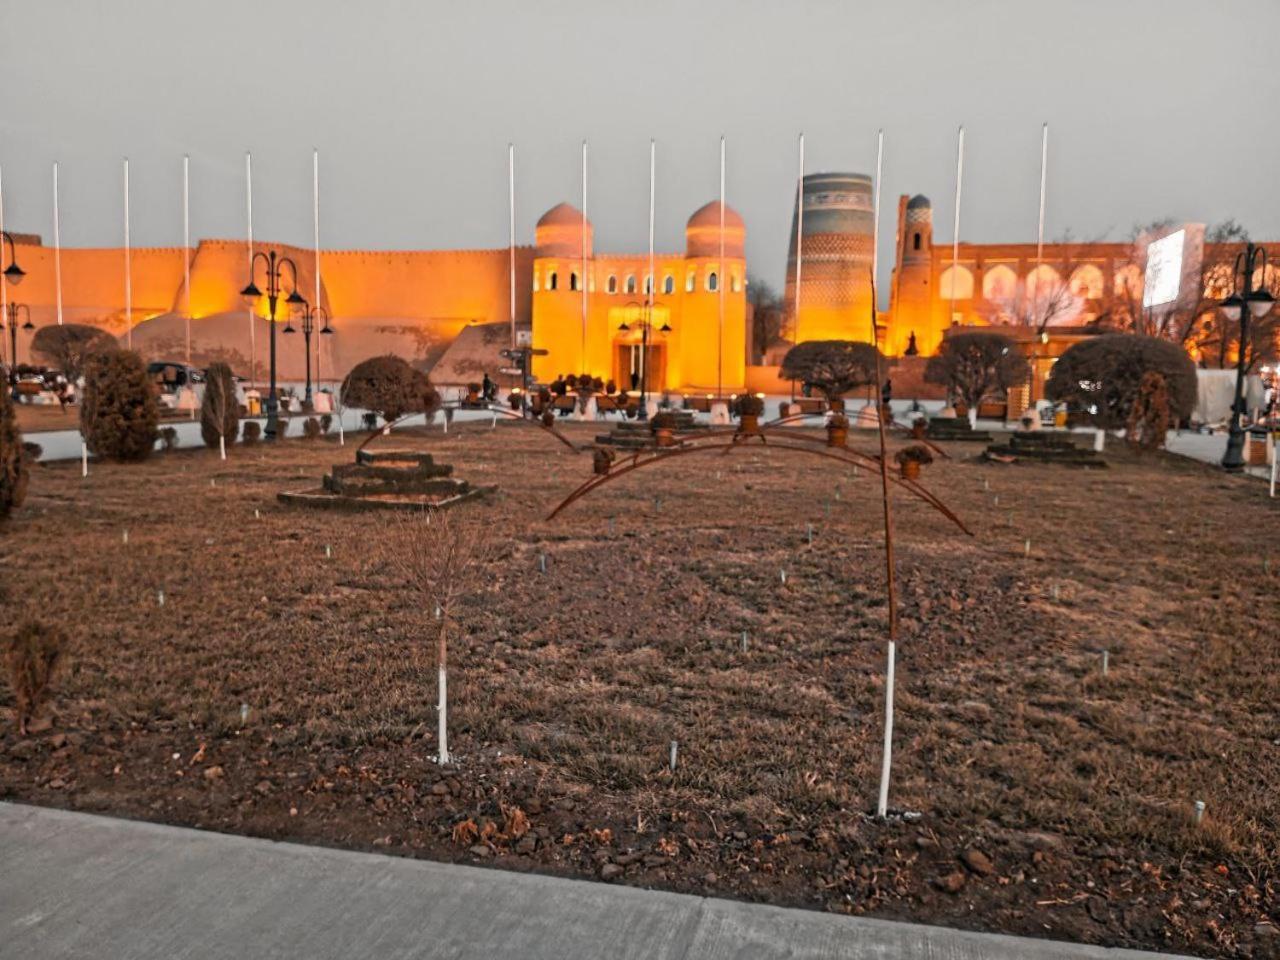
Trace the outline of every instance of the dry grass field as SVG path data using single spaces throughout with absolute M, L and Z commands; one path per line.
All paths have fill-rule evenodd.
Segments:
M 1166 456 L 1138 460 L 1117 450 L 1107 471 L 979 464 L 972 445 L 925 469 L 924 481 L 976 530 L 967 538 L 924 504 L 895 496 L 902 616 L 891 820 L 876 821 L 886 615 L 878 477 L 760 447 L 687 458 L 613 482 L 548 523 L 543 518 L 592 468 L 539 430 L 506 424 L 401 434 L 378 444 L 435 451 L 463 479 L 500 488 L 489 500 L 462 506 L 498 538 L 498 559 L 460 614 L 467 633 L 450 648 L 451 744 L 456 764 L 436 767 L 433 618 L 384 561 L 385 516 L 281 507 L 277 491 L 307 486 L 354 451 L 328 440 L 235 450 L 226 463 L 206 451 L 159 454 L 145 464 L 37 467 L 27 502 L 0 532 L 0 596 L 6 625 L 30 618 L 64 624 L 72 644 L 42 731 L 19 737 L 7 688 L 0 688 L 0 797 L 254 835 L 1021 934 L 1221 956 L 1280 957 L 1280 513 L 1261 485 Z M 596 428 L 572 425 L 566 432 L 585 443 Z

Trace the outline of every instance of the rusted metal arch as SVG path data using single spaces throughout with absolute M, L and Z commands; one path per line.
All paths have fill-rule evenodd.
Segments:
M 552 435 L 574 453 L 580 453 L 581 449 L 574 444 L 553 426 L 549 427 L 537 420 L 530 419 L 517 412 L 495 405 L 490 405 L 483 407 L 470 406 L 464 407 L 458 402 L 442 404 L 442 409 L 447 410 L 476 409 L 483 409 L 496 415 L 501 415 L 510 419 L 544 430 Z
M 604 484 L 640 468 L 667 461 L 675 457 L 716 450 L 729 452 L 743 445 L 739 442 L 690 444 L 672 448 L 665 448 L 647 455 L 638 453 L 617 465 L 606 474 L 595 474 L 569 494 L 546 518 L 549 522 L 570 505 Z M 852 465 L 866 465 L 864 455 L 840 448 L 818 448 L 797 446 L 786 443 L 773 443 L 766 449 L 805 453 Z M 889 476 L 890 481 L 932 507 L 955 524 L 962 531 L 972 537 L 972 531 L 944 504 L 933 494 L 915 482 Z

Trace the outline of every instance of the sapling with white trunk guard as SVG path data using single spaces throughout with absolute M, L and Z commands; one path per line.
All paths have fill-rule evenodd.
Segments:
M 390 564 L 420 596 L 422 602 L 417 606 L 424 629 L 435 629 L 438 684 L 438 761 L 442 766 L 450 761 L 447 734 L 447 680 L 448 642 L 450 631 L 459 626 L 462 600 L 480 590 L 484 582 L 485 570 L 494 549 L 487 525 L 462 520 L 445 512 L 423 512 L 391 520 L 385 539 Z

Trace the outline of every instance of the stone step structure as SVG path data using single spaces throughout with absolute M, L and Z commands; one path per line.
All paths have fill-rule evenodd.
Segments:
M 361 450 L 356 451 L 355 463 L 335 465 L 328 476 L 323 477 L 320 489 L 278 493 L 278 499 L 285 503 L 344 509 L 443 509 L 492 491 L 494 487 L 476 487 L 452 476 L 452 465 L 436 463 L 432 454 L 403 450 Z
M 597 435 L 595 439 L 596 444 L 607 445 L 626 450 L 637 450 L 656 446 L 649 421 L 625 420 L 616 424 L 608 434 Z M 669 410 L 676 418 L 675 434 L 681 434 L 710 429 L 709 425 L 696 420 L 693 412 L 688 410 Z
M 956 441 L 992 443 L 993 437 L 989 432 L 976 430 L 971 426 L 967 417 L 935 417 L 928 420 L 926 431 L 926 437 L 931 440 L 940 441 Z
M 990 444 L 984 454 L 984 459 L 1000 462 L 1023 462 L 1046 463 L 1085 468 L 1106 468 L 1109 464 L 1092 449 L 1080 447 L 1066 434 L 1043 430 L 1013 432 L 1005 442 Z

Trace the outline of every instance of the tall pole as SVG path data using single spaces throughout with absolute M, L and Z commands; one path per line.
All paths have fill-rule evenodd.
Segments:
M 719 259 L 720 281 L 718 285 L 718 330 L 717 353 L 717 388 L 716 399 L 720 400 L 723 395 L 723 348 L 725 313 L 725 289 L 727 281 L 727 271 L 725 265 L 725 244 L 724 240 L 726 188 L 725 184 L 726 152 L 726 141 L 723 133 L 720 139 L 719 175 L 720 195 L 719 220 Z
M 645 312 L 642 328 L 641 376 L 641 397 L 638 416 L 641 421 L 647 419 L 648 365 L 648 338 L 649 326 L 652 321 L 654 260 L 656 168 L 656 142 L 651 137 L 650 146 L 650 176 L 648 234 L 648 281 L 646 285 Z
M 252 176 L 251 153 L 247 151 L 245 158 L 246 186 L 247 238 L 247 247 L 249 274 L 252 279 L 254 260 L 253 225 Z M 251 302 L 247 307 L 247 317 L 249 325 L 250 341 L 250 383 L 256 390 L 256 334 L 254 312 L 254 307 Z
M 8 358 L 10 378 L 12 383 L 16 374 L 17 360 L 16 337 L 16 331 L 11 331 L 11 350 Z M 7 284 L 2 270 L 0 270 L 0 317 L 8 317 Z M 2 171 L 0 171 L 0 237 L 3 237 L 4 225 L 4 216 L 3 193 Z M 4 241 L 0 240 L 0 248 Z
M 509 223 L 509 292 L 511 349 L 516 349 L 516 240 L 515 217 L 515 175 L 514 144 L 509 142 L 508 147 Z
M 581 205 L 579 286 L 581 294 L 581 337 L 580 352 L 581 372 L 591 373 L 587 361 L 588 289 L 587 274 L 587 257 L 586 244 L 588 189 L 588 147 L 586 139 L 582 141 L 581 162 Z
M 314 309 L 321 309 L 321 267 L 319 209 L 319 157 L 318 148 L 313 148 L 313 239 L 314 261 Z M 313 400 L 310 379 L 310 329 L 306 331 L 306 349 L 308 369 L 306 399 L 307 404 L 311 405 Z M 317 339 L 315 359 L 317 385 L 321 384 L 321 354 L 323 337 Z
M 796 212 L 796 261 L 795 266 L 794 315 L 793 342 L 798 344 L 801 340 L 800 332 L 800 316 L 801 302 L 803 214 L 804 146 L 804 135 L 801 131 L 798 142 L 798 168 Z
M 183 187 L 182 191 L 183 205 L 184 269 L 183 289 L 184 293 L 185 333 L 186 353 L 185 362 L 189 367 L 191 363 L 191 319 L 190 270 L 191 263 L 189 193 L 189 155 L 183 155 Z
M 130 190 L 129 161 L 126 156 L 123 160 L 124 216 L 125 297 L 126 348 L 132 350 L 132 290 L 131 267 L 130 210 Z
M 958 129 L 953 232 L 950 296 L 950 311 L 949 326 L 955 324 L 956 302 L 956 294 L 959 271 L 958 251 L 959 243 L 964 147 L 964 128 L 962 124 Z
M 56 313 L 58 326 L 64 323 L 63 310 L 60 245 L 59 176 L 59 162 L 53 161 L 53 225 Z
M 1038 307 L 1033 305 L 1039 300 L 1039 276 L 1041 276 L 1041 267 L 1044 263 L 1044 190 L 1048 182 L 1048 123 L 1041 128 L 1041 205 L 1039 205 L 1039 222 L 1036 228 L 1036 279 L 1032 285 L 1033 309 Z
M 881 196 L 881 182 L 884 142 L 883 129 L 877 130 L 875 177 L 873 191 L 873 241 L 872 245 L 873 317 L 877 315 L 878 307 L 874 298 L 874 291 L 878 281 L 879 220 Z
M 1240 272 L 1240 267 L 1243 260 L 1243 270 L 1240 315 L 1240 339 L 1237 352 L 1236 377 L 1227 445 L 1221 465 L 1228 472 L 1239 472 L 1245 468 L 1244 451 L 1245 431 L 1241 423 L 1244 410 L 1244 385 L 1246 370 L 1246 354 L 1248 349 L 1255 264 L 1260 257 L 1263 263 L 1261 281 L 1266 282 L 1265 250 L 1248 241 L 1244 252 L 1237 257 L 1233 281 Z

